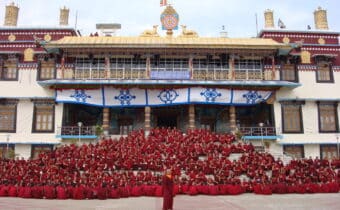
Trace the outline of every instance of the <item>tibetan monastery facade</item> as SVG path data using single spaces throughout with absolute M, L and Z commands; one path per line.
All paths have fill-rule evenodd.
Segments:
M 340 69 L 338 33 L 329 31 L 323 28 L 312 31 L 292 31 L 272 28 L 270 15 L 266 15 L 266 28 L 255 38 L 200 37 L 195 31 L 183 27 L 179 36 L 173 35 L 173 29 L 178 27 L 178 13 L 169 5 L 161 15 L 162 27 L 167 30 L 165 36 L 160 36 L 156 26 L 151 30 L 147 30 L 138 36 L 132 37 L 103 36 L 99 35 L 79 36 L 74 30 L 63 27 L 52 29 L 29 29 L 6 26 L 0 29 L 1 44 L 0 49 L 1 66 L 0 97 L 0 139 L 1 155 L 13 154 L 25 158 L 34 157 L 42 150 L 48 150 L 59 144 L 93 142 L 102 137 L 125 135 L 133 130 L 142 129 L 147 133 L 153 127 L 174 127 L 184 132 L 190 129 L 209 129 L 215 132 L 234 132 L 244 141 L 251 141 L 259 149 L 268 151 L 279 156 L 286 155 L 298 157 L 319 156 L 327 158 L 337 156 L 339 124 L 338 114 Z M 61 17 L 67 17 L 63 8 Z M 59 22 L 63 25 L 68 22 L 64 19 Z M 4 21 L 10 25 L 16 21 Z

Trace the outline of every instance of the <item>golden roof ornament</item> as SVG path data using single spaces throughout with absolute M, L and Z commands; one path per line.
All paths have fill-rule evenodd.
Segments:
M 158 25 L 154 25 L 153 28 L 154 29 L 148 29 L 144 31 L 142 32 L 144 33 L 141 33 L 140 37 L 159 37 L 158 31 L 157 28 L 158 30 Z
M 322 7 L 318 7 L 318 9 L 314 11 L 314 15 L 315 27 L 317 30 L 326 30 L 330 29 L 328 27 L 327 12 L 326 10 L 321 8 Z
M 267 9 L 267 11 L 266 9 L 264 13 L 265 21 L 265 28 L 272 28 L 276 27 L 274 25 L 274 19 L 273 10 Z
M 4 26 L 17 26 L 18 16 L 19 11 L 19 7 L 18 7 L 12 2 L 11 4 L 6 6 L 5 19 Z
M 182 29 L 182 35 L 181 33 L 180 37 L 190 38 L 194 38 L 199 36 L 198 35 L 196 31 L 192 30 L 188 30 L 186 25 L 181 25 Z
M 8 41 L 12 42 L 16 40 L 16 36 L 14 34 L 10 34 L 8 37 Z
M 60 9 L 60 14 L 59 25 L 62 26 L 68 26 L 69 13 L 69 9 L 64 6 L 64 7 Z
M 167 6 L 160 16 L 160 19 L 162 24 L 162 28 L 163 30 L 167 30 L 167 34 L 168 36 L 172 36 L 173 34 L 173 30 L 177 30 L 178 29 L 179 17 L 178 13 L 176 11 L 171 5 L 167 5 Z
M 326 43 L 325 39 L 321 38 L 319 38 L 318 41 L 319 44 L 322 45 L 326 44 Z
M 283 40 L 282 38 L 283 43 L 288 44 L 290 43 L 290 41 L 289 37 L 285 36 L 284 36 Z

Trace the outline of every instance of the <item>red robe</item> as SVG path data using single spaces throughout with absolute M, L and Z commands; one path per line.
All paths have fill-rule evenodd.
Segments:
M 108 191 L 107 187 L 98 187 L 97 190 L 97 195 L 98 199 L 103 200 L 107 199 L 108 195 Z
M 46 199 L 54 199 L 56 198 L 55 187 L 53 186 L 47 185 L 43 187 L 44 191 L 44 195 Z
M 56 187 L 57 199 L 66 199 L 68 198 L 65 188 L 62 186 L 58 186 Z
M 112 187 L 110 193 L 110 198 L 117 199 L 115 198 L 120 198 L 120 195 L 118 189 Z
M 11 197 L 17 197 L 17 187 L 15 186 L 10 186 L 9 188 L 8 195 Z
M 163 210 L 172 210 L 173 208 L 173 180 L 172 176 L 163 176 Z

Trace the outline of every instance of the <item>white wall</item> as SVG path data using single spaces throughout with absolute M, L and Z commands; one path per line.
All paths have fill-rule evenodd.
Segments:
M 309 99 L 313 98 L 322 99 L 330 99 L 335 98 L 340 99 L 340 92 L 339 94 L 340 86 L 340 72 L 333 72 L 334 79 L 334 83 L 316 83 L 316 71 L 299 71 L 299 81 L 302 85 L 294 89 L 287 88 L 283 88 L 277 92 L 277 99 L 288 99 L 286 98 L 294 99 L 298 98 L 299 99 Z
M 18 154 L 18 156 L 16 157 L 23 158 L 27 159 L 31 157 L 31 145 L 21 144 L 16 144 L 15 147 L 15 154 Z
M 311 158 L 314 158 L 319 157 L 320 159 L 320 146 L 318 145 L 306 145 L 304 146 L 305 158 L 313 157 Z
M 37 70 L 35 69 L 20 69 L 19 68 L 18 81 L 1 81 L 0 84 L 0 96 L 3 97 L 11 98 L 36 97 L 53 97 L 54 95 L 54 91 L 48 88 L 45 88 L 41 86 L 37 83 Z
M 306 100 L 304 105 L 302 105 L 302 115 L 304 132 L 301 134 L 282 134 L 283 138 L 276 143 L 281 144 L 305 144 L 304 148 L 305 152 L 305 157 L 320 157 L 320 144 L 330 143 L 335 144 L 337 143 L 336 137 L 336 133 L 319 133 L 318 122 L 318 117 L 317 100 L 323 99 L 326 100 L 332 99 L 335 101 L 340 99 L 340 72 L 334 72 L 334 83 L 316 83 L 316 75 L 315 71 L 299 71 L 299 81 L 302 85 L 299 87 L 294 89 L 286 88 L 282 88 L 276 92 L 276 101 L 274 104 L 275 124 L 279 133 L 282 129 L 282 120 L 280 100 L 289 99 Z M 338 105 L 338 117 L 340 117 L 340 105 Z

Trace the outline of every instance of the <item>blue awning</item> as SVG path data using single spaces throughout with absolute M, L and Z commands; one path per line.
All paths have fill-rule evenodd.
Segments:
M 128 80 L 117 80 L 99 79 L 77 80 L 66 80 L 54 79 L 52 80 L 38 81 L 38 84 L 42 86 L 67 85 L 101 85 L 99 86 L 106 85 L 134 85 L 132 86 L 139 85 L 158 85 L 165 86 L 163 85 L 180 86 L 191 86 L 195 85 L 202 86 L 211 86 L 244 87 L 248 86 L 249 87 L 286 87 L 295 88 L 301 86 L 301 84 L 293 82 L 276 80 L 222 80 L 215 81 L 197 80 L 152 80 L 148 79 L 142 80 L 144 79 Z
M 243 136 L 242 138 L 245 140 L 274 140 L 281 139 L 284 137 L 280 135 L 276 135 L 274 136 Z
M 95 135 L 79 135 L 81 136 L 77 135 L 56 135 L 56 138 L 69 139 L 95 139 L 98 137 Z

